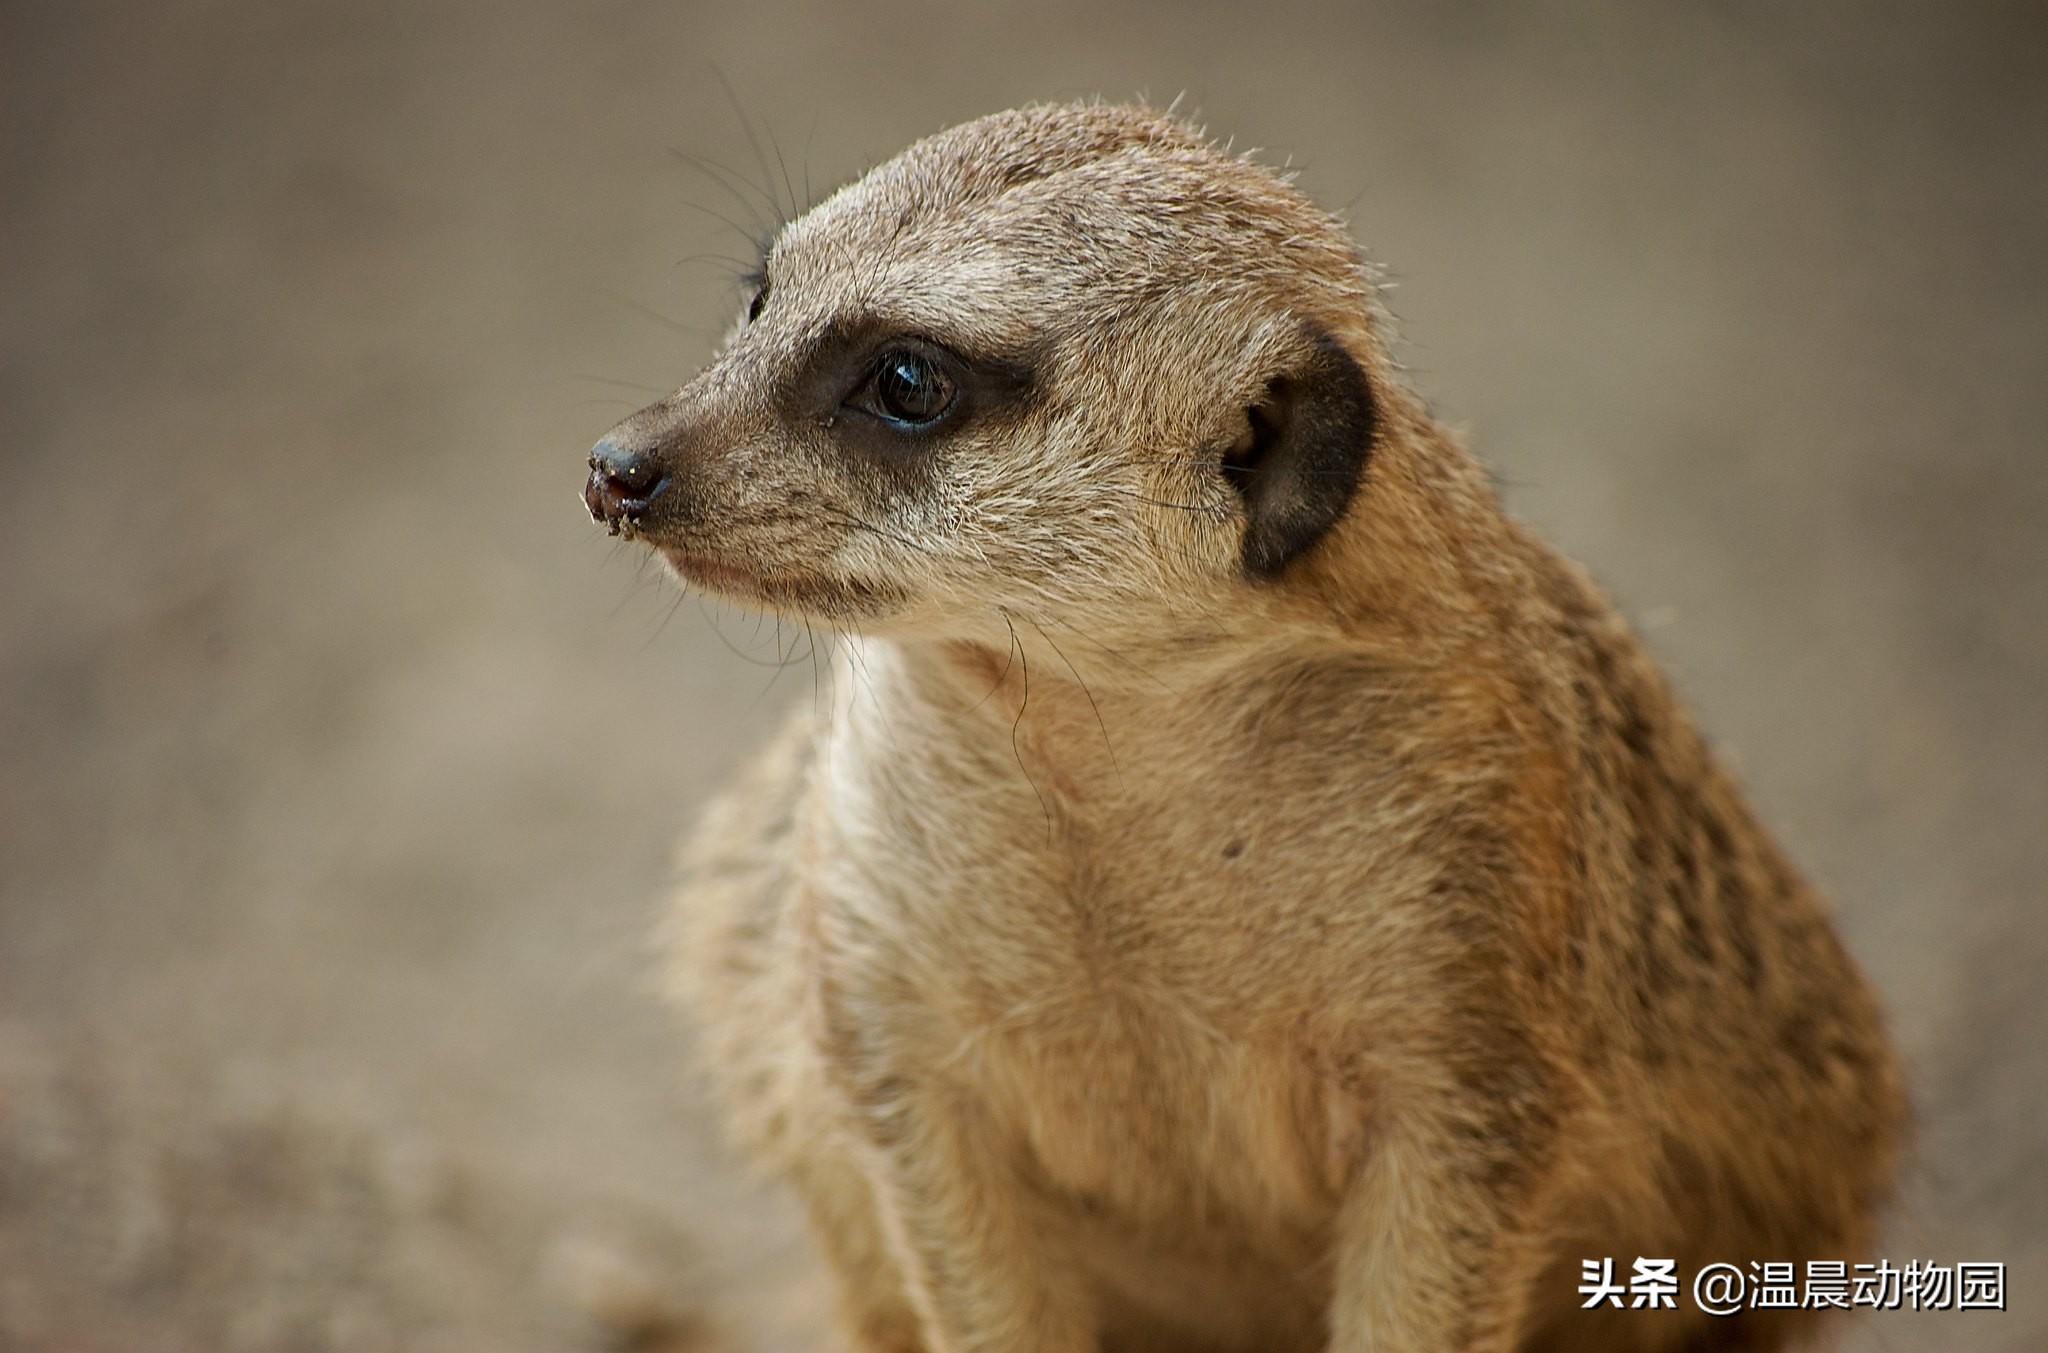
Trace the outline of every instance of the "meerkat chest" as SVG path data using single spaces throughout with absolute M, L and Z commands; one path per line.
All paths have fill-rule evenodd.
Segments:
M 997 1140 L 1035 1181 L 1068 1200 L 1077 1227 L 1146 1231 L 1178 1248 L 1240 1251 L 1246 1238 L 1267 1234 L 1272 1252 L 1292 1253 L 1293 1237 L 1313 1233 L 1334 1197 L 1333 1156 L 1351 1131 L 1354 1107 L 1334 1100 L 1302 1032 L 1316 979 L 1286 955 L 1314 937 L 1282 916 L 1285 881 L 1262 869 L 1245 838 L 1183 805 L 1176 813 L 1137 793 L 1090 800 L 1057 783 L 1035 783 L 1018 762 L 921 761 L 897 734 L 888 757 L 855 743 L 826 758 L 813 858 L 820 910 L 819 983 L 839 1054 L 850 1048 L 893 1079 L 942 1076 L 980 1107 Z M 1169 798 L 1179 789 L 1155 775 L 1151 786 Z

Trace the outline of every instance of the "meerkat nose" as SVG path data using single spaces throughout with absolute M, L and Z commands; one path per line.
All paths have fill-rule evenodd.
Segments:
M 654 500 L 668 487 L 669 479 L 660 461 L 646 452 L 622 446 L 608 437 L 596 443 L 589 458 L 590 475 L 584 491 L 584 501 L 594 519 L 613 524 L 637 520 Z

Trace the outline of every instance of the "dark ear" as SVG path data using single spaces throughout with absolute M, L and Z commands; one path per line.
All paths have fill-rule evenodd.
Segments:
M 1271 381 L 1263 399 L 1248 411 L 1249 432 L 1225 452 L 1222 470 L 1244 499 L 1248 520 L 1242 554 L 1245 571 L 1255 578 L 1273 578 L 1324 536 L 1343 517 L 1365 473 L 1376 431 L 1376 406 L 1364 372 L 1348 352 L 1326 332 L 1311 332 L 1305 355 L 1291 371 Z

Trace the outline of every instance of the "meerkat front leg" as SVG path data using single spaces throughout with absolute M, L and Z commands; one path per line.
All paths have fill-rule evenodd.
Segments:
M 1544 1211 L 1557 1131 L 1555 1118 L 1508 1091 L 1507 1082 L 1529 1083 L 1524 1078 L 1501 1075 L 1496 1090 L 1422 1110 L 1380 1112 L 1340 1208 L 1335 1243 L 1330 1353 L 1514 1353 L 1526 1335 L 1532 1299 L 1548 1260 Z
M 872 1182 L 841 1150 L 820 1150 L 795 1164 L 791 1178 L 808 1214 L 814 1236 L 835 1281 L 841 1333 L 853 1353 L 931 1353 L 923 1337 L 923 1320 L 910 1301 L 899 1260 L 885 1233 Z
M 891 1085 L 892 1096 L 868 1114 L 882 1169 L 876 1185 L 885 1220 L 905 1267 L 912 1296 L 926 1323 L 926 1341 L 935 1353 L 1094 1353 L 1098 1338 L 1093 1305 L 1081 1275 L 1047 1245 L 1043 1214 L 973 1104 L 940 1087 Z
M 1500 1199 L 1488 1196 L 1487 1186 L 1449 1162 L 1428 1160 L 1423 1152 L 1441 1148 L 1384 1143 L 1359 1179 L 1343 1208 L 1336 1253 L 1336 1283 L 1331 1322 L 1331 1353 L 1509 1353 L 1519 1345 L 1532 1287 L 1544 1264 L 1533 1237 L 1506 1216 Z

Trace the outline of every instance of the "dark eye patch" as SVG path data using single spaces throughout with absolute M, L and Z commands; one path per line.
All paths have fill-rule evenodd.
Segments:
M 980 420 L 1012 413 L 1027 403 L 1035 386 L 1033 361 L 1020 355 L 987 353 L 932 333 L 875 316 L 829 323 L 820 333 L 785 392 L 785 408 L 794 419 L 824 424 L 843 445 L 895 464 L 923 456 L 938 441 Z

